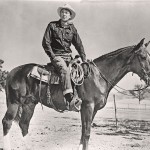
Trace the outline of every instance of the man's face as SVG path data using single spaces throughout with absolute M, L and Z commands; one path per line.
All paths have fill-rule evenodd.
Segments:
M 71 14 L 69 10 L 65 9 L 62 9 L 60 13 L 60 17 L 62 21 L 66 22 L 71 18 Z

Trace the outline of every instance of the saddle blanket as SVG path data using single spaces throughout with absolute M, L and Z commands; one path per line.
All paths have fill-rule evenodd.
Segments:
M 59 81 L 60 79 L 58 75 L 54 73 L 51 72 L 50 71 L 48 75 L 40 74 L 38 71 L 38 67 L 40 66 L 37 66 L 33 67 L 33 68 L 29 75 L 32 77 L 42 81 L 43 82 L 48 83 L 49 82 L 51 84 L 59 84 Z M 46 69 L 42 68 L 40 69 L 44 69 L 44 70 Z

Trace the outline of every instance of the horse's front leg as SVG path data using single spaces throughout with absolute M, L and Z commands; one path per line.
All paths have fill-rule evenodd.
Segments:
M 83 102 L 81 110 L 81 114 L 82 128 L 82 134 L 80 142 L 79 150 L 88 150 L 88 144 L 90 136 L 91 128 L 92 119 L 94 108 L 94 103 L 87 102 Z

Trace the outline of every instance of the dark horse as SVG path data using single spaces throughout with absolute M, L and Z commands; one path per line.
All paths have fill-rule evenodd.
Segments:
M 136 45 L 127 47 L 119 49 L 113 52 L 107 54 L 95 59 L 94 61 L 89 62 L 90 71 L 88 76 L 85 79 L 83 84 L 76 87 L 78 95 L 82 100 L 81 110 L 82 130 L 82 134 L 79 147 L 79 150 L 88 150 L 88 144 L 90 136 L 91 128 L 91 124 L 97 111 L 103 108 L 106 104 L 108 95 L 110 91 L 128 72 L 132 72 L 136 74 L 148 84 L 149 84 L 150 68 L 150 55 L 146 49 L 149 43 L 144 44 L 144 38 Z M 19 107 L 22 107 L 22 113 L 20 114 L 19 125 L 21 129 L 23 137 L 26 137 L 28 133 L 29 124 L 34 112 L 35 107 L 38 102 L 41 102 L 46 106 L 52 108 L 47 102 L 45 97 L 47 84 L 42 83 L 41 88 L 41 101 L 40 101 L 39 96 L 39 81 L 29 76 L 28 75 L 32 68 L 38 64 L 27 64 L 15 68 L 10 72 L 7 78 L 6 91 L 7 107 L 7 111 L 2 121 L 3 126 L 4 146 L 4 150 L 10 150 L 8 142 L 8 133 L 11 127 L 13 121 L 19 116 L 18 111 Z M 54 103 L 57 108 L 61 110 L 65 110 L 66 108 L 63 98 L 62 91 L 60 85 L 52 85 L 51 90 L 51 95 Z

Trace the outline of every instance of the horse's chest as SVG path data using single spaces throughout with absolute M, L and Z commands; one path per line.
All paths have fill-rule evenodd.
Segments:
M 87 79 L 87 82 L 85 79 L 83 86 L 82 84 L 81 88 L 78 88 L 78 94 L 81 98 L 82 100 L 82 97 L 87 99 L 91 99 L 96 98 L 96 99 L 102 97 L 106 94 L 106 91 L 107 87 L 106 89 L 107 85 L 106 82 L 102 81 L 100 83 L 98 79 L 98 81 L 94 80 L 91 80 L 90 83 Z

